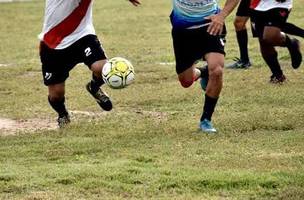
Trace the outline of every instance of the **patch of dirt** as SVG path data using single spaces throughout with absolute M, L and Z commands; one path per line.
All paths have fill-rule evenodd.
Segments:
M 58 129 L 56 118 L 46 118 L 42 119 L 38 118 L 26 119 L 21 119 L 15 120 L 7 118 L 0 117 L 0 136 L 7 135 L 14 135 L 18 133 L 29 133 L 41 130 L 54 130 Z M 87 111 L 71 110 L 70 113 L 72 121 L 76 121 L 80 119 L 85 119 L 89 121 L 96 119 L 111 113 L 105 112 L 93 112 Z M 168 113 L 152 111 L 138 110 L 133 110 L 136 114 L 144 116 L 151 118 L 157 123 L 161 123 L 162 121 L 166 121 L 168 117 Z M 116 113 L 124 115 L 128 115 L 128 112 L 120 110 L 115 110 Z
M 39 119 L 41 118 L 24 119 L 14 120 L 12 119 L 0 117 L 0 136 L 3 135 L 14 135 L 18 133 L 18 132 L 29 133 L 41 130 L 54 130 L 58 129 L 56 118 L 51 118 Z M 73 110 L 75 111 L 70 111 L 71 119 L 73 121 L 77 121 L 77 118 L 88 118 L 93 119 L 100 116 L 105 115 L 105 112 L 98 112 L 98 113 L 86 111 L 81 111 Z
M 57 122 L 50 119 L 37 119 L 39 118 L 33 119 L 28 119 L 14 120 L 6 118 L 0 118 L 0 135 L 13 135 L 19 132 L 32 132 L 40 130 L 53 130 L 57 128 Z
M 153 119 L 154 119 L 155 122 L 159 123 L 163 121 L 166 121 L 168 118 L 168 114 L 164 112 L 152 111 L 137 110 L 136 113 L 142 115 L 149 117 Z

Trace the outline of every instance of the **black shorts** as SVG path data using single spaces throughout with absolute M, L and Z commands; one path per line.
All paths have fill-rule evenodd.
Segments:
M 289 15 L 290 11 L 290 10 L 283 8 L 277 8 L 266 11 L 261 11 L 251 10 L 250 14 L 251 22 L 253 37 L 263 37 L 264 27 L 267 26 L 273 26 L 282 29 L 285 25 Z
M 191 67 L 197 61 L 204 58 L 205 54 L 212 52 L 220 53 L 225 55 L 224 48 L 224 37 L 226 33 L 226 29 L 223 35 L 214 36 L 210 35 L 207 31 L 207 26 L 202 28 L 192 29 L 172 29 L 173 46 L 175 55 L 176 65 L 176 71 L 178 75 L 183 72 L 187 69 Z
M 238 7 L 236 14 L 236 16 L 245 17 L 249 17 L 250 15 L 250 0 L 241 0 Z
M 69 72 L 73 67 L 79 63 L 85 63 L 89 68 L 95 61 L 106 59 L 106 56 L 102 47 L 96 35 L 87 35 L 77 41 L 70 46 L 64 49 L 51 49 L 43 42 L 40 43 L 40 58 L 42 65 L 42 73 L 45 85 L 50 85 L 59 83 L 63 83 L 69 76 Z

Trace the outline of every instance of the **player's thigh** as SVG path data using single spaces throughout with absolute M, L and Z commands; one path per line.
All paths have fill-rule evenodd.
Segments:
M 222 37 L 218 36 L 207 35 L 206 37 L 204 49 L 205 55 L 204 53 L 204 58 L 207 62 L 209 71 L 218 66 L 224 67 L 224 59 L 225 53 L 224 49 L 225 45 L 224 39 Z
M 283 37 L 281 35 L 281 31 L 282 27 L 284 27 L 289 15 L 289 10 L 282 8 L 275 8 L 265 12 L 265 20 L 264 18 L 265 25 L 263 33 L 263 39 L 269 40 L 273 39 L 274 40 L 279 40 Z
M 93 71 L 101 71 L 102 67 L 106 61 L 107 57 L 103 48 L 97 36 L 95 35 L 88 35 L 82 38 L 81 38 L 77 47 L 80 54 L 79 56 L 82 58 L 82 62 L 83 62 Z
M 241 0 L 236 12 L 236 16 L 244 17 L 248 17 L 249 16 L 250 8 L 250 0 Z
M 264 27 L 263 36 L 263 40 L 268 41 L 270 44 L 272 41 L 276 41 L 280 39 L 281 39 L 282 35 L 281 34 L 281 29 L 279 27 L 271 26 L 266 26 Z
M 182 72 L 178 74 L 178 76 L 179 80 L 184 80 L 193 81 L 195 74 L 195 67 L 193 64 L 192 66 L 188 68 Z
M 202 41 L 202 30 L 200 29 L 191 29 L 185 30 L 173 29 L 172 32 L 173 46 L 176 64 L 176 73 L 177 73 L 179 77 L 183 77 L 188 79 L 192 79 L 193 70 L 193 66 L 196 61 L 202 58 L 203 54 L 202 48 L 204 41 Z
M 63 50 L 52 49 L 48 47 L 45 43 L 41 42 L 40 45 L 40 58 L 42 66 L 42 72 L 44 83 L 46 86 L 55 84 L 62 83 L 67 79 L 69 75 L 69 71 L 77 64 L 74 60 L 70 55 L 71 53 L 70 48 L 62 49 Z

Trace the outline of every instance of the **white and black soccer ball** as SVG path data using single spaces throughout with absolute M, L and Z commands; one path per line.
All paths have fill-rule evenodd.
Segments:
M 108 60 L 108 62 L 103 66 L 102 75 L 102 76 L 104 80 L 111 88 L 116 89 L 120 89 L 125 87 L 131 84 L 134 80 L 135 75 L 134 68 L 130 61 L 124 58 L 120 57 L 115 57 Z

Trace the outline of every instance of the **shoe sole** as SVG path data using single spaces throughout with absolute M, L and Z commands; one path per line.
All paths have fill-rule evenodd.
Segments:
M 208 130 L 200 128 L 201 131 L 205 133 L 212 134 L 218 133 L 217 132 L 216 130 L 209 130 L 208 128 Z
M 231 66 L 229 65 L 225 67 L 228 69 L 249 69 L 251 67 L 251 63 L 250 65 L 245 65 L 235 66 Z

